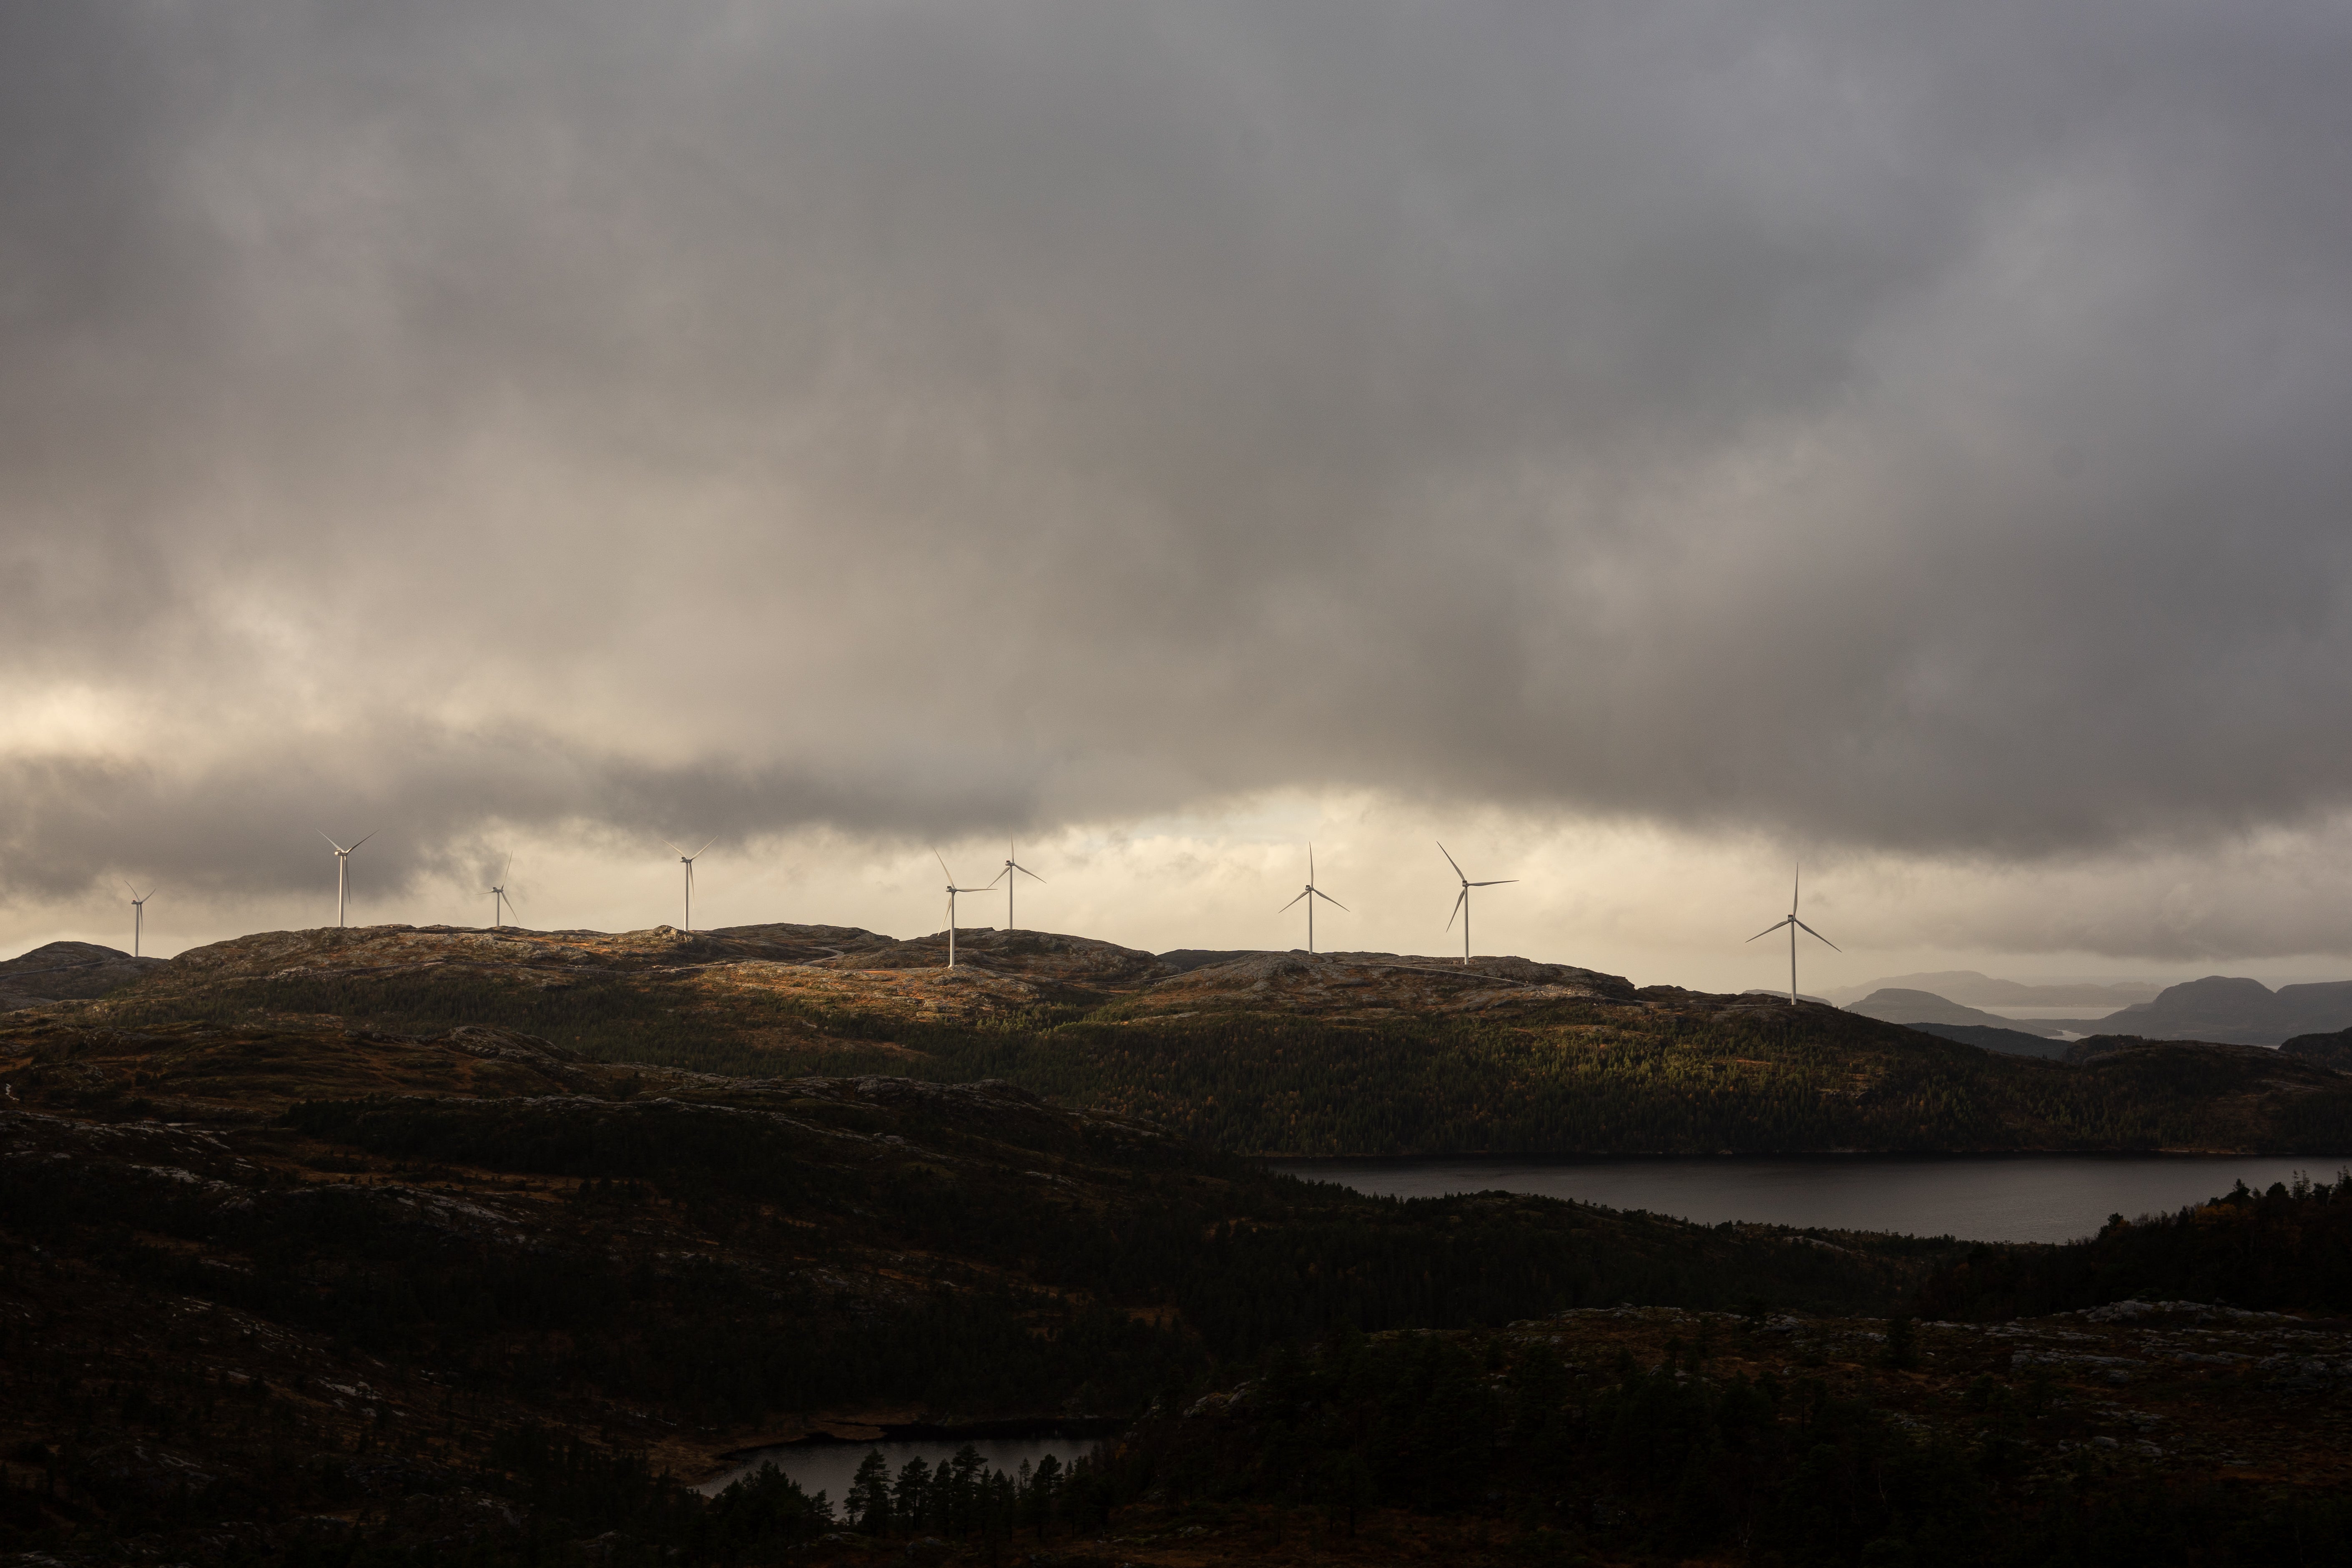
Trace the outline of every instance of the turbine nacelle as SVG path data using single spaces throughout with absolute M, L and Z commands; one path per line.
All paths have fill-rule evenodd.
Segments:
M 133 957 L 140 956 L 141 937 L 143 926 L 143 905 L 158 889 L 152 888 L 146 895 L 139 894 L 134 885 L 125 879 L 125 887 L 131 896 L 130 900 L 134 912 L 134 927 Z
M 1015 929 L 1013 890 L 1019 876 L 1027 876 L 1042 884 L 1046 880 L 1017 862 L 1017 848 L 1008 840 L 1008 856 L 1002 864 L 1003 868 L 988 885 L 992 889 L 1000 880 L 1006 885 L 1008 915 L 1006 928 L 1008 931 Z
M 1442 843 L 1436 845 L 1454 870 L 1460 884 L 1460 891 L 1445 928 L 1450 931 L 1455 918 L 1462 919 L 1465 934 L 1464 965 L 1467 966 L 1471 958 L 1469 920 L 1469 896 L 1471 889 L 1511 884 L 1517 879 L 1511 879 L 1474 881 L 1469 879 Z
M 949 952 L 947 967 L 952 968 L 956 965 L 955 950 L 955 933 L 956 930 L 955 900 L 958 895 L 982 892 L 994 885 L 994 879 L 990 884 L 973 888 L 960 887 L 956 883 L 952 872 L 935 847 L 934 854 L 947 878 L 945 891 L 948 900 L 947 913 L 947 928 Z
M 689 856 L 677 845 L 666 839 L 661 840 L 677 855 L 684 868 L 685 894 L 685 920 L 684 930 L 687 935 L 691 935 L 691 899 L 693 889 L 694 862 L 715 842 L 715 837 Z
M 322 838 L 329 842 L 338 860 L 338 928 L 341 929 L 345 923 L 348 879 L 348 861 L 351 855 L 381 830 L 373 830 L 347 848 L 320 829 Z
M 1787 916 L 1747 940 L 1751 942 L 1782 929 L 1790 931 L 1790 1002 L 1792 1007 L 1798 1004 L 1797 976 L 1797 931 L 1801 931 L 1814 936 L 1834 951 L 1842 952 L 1837 945 L 1801 921 L 1798 912 L 1801 904 L 1801 866 L 1800 862 L 1792 886 L 1792 909 Z
M 1284 912 L 1304 900 L 1307 907 L 1307 951 L 1311 953 L 1315 951 L 1313 925 L 1314 900 L 1320 899 L 1348 912 L 1348 907 L 1315 886 L 1315 865 L 1310 843 L 1309 849 L 1309 877 L 1301 893 L 1282 906 L 1277 913 Z

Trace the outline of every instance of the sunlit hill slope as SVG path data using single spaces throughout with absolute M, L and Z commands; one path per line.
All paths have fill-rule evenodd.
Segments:
M 1587 970 L 1509 958 L 1459 962 L 1379 953 L 1142 952 L 1053 932 L 960 931 L 958 967 L 944 968 L 945 932 L 905 942 L 852 928 L 776 924 L 687 934 L 667 928 L 621 934 L 389 927 L 260 934 L 192 951 L 100 999 L 50 1003 L 38 1015 L 95 1025 L 325 1023 L 415 1036 L 472 1024 L 524 1031 L 593 1059 L 765 1077 L 804 1072 L 898 1075 L 942 1081 L 1000 1078 L 1065 1105 L 1144 1116 L 1234 1153 L 2188 1150 L 2339 1153 L 2352 1150 L 2352 1078 L 2312 1059 L 2189 1042 L 2147 1042 L 2079 1063 L 2019 1059 L 1825 1006 L 1647 986 Z

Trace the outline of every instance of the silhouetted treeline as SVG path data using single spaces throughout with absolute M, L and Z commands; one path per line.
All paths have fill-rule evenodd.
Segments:
M 1840 1395 L 1826 1383 L 1710 1376 L 1706 1345 L 1669 1346 L 1669 1360 L 1644 1369 L 1625 1356 L 1601 1378 L 1575 1373 L 1546 1346 L 1417 1334 L 1376 1341 L 1344 1333 L 1315 1351 L 1280 1351 L 1229 1400 L 1156 1412 L 1124 1440 L 1110 1471 L 1114 1499 L 1149 1494 L 1197 1503 L 1265 1502 L 1344 1540 L 1374 1506 L 1486 1517 L 1496 1535 L 1536 1561 L 1656 1560 L 1990 1568 L 2063 1563 L 2090 1568 L 2337 1563 L 2352 1549 L 2352 1500 L 2294 1500 L 2249 1485 L 2164 1483 L 2129 1464 L 2075 1468 L 2061 1480 L 2018 1484 L 2041 1412 L 2032 1394 L 1981 1380 L 1952 1424 L 1925 1436 L 1858 1394 Z
M 2330 1183 L 2300 1178 L 2257 1194 L 2242 1184 L 2213 1202 L 2135 1221 L 2115 1215 L 2095 1237 L 2054 1247 L 1980 1247 L 1925 1285 L 1918 1299 L 1921 1315 L 1953 1320 L 2042 1315 L 2131 1299 L 2221 1303 L 2250 1310 L 2298 1310 L 2352 1314 L 2352 1172 Z

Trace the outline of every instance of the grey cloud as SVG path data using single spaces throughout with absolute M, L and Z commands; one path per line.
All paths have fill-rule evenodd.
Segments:
M 139 822 L 194 873 L 269 887 L 314 871 L 263 845 L 324 798 L 406 818 L 419 870 L 490 819 L 917 831 L 1117 817 L 1273 786 L 1371 786 L 1434 798 L 1770 830 L 1868 849 L 2035 857 L 2316 819 L 2348 804 L 2347 569 L 2352 395 L 2351 24 L 2336 6 L 1346 5 L 277 4 L 16 8 L 0 26 L 0 658 L 19 687 L 91 685 L 171 712 L 178 762 L 136 736 L 89 754 L 37 734 L 3 742 L 16 812 L 5 876 L 26 897 L 58 891 Z

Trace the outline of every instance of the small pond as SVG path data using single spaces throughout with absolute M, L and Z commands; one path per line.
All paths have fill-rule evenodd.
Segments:
M 964 1447 L 973 1447 L 989 1468 L 1013 1473 L 1025 1462 L 1033 1468 L 1050 1453 L 1065 1466 L 1095 1449 L 1107 1434 L 1098 1427 L 1087 1430 L 1047 1430 L 1015 1436 L 958 1436 L 855 1442 L 820 1438 L 730 1455 L 729 1470 L 695 1489 L 712 1496 L 738 1479 L 755 1473 L 763 1465 L 772 1464 L 812 1495 L 823 1489 L 837 1510 L 867 1454 L 881 1452 L 894 1478 L 909 1460 L 920 1457 L 932 1470 L 950 1461 Z

